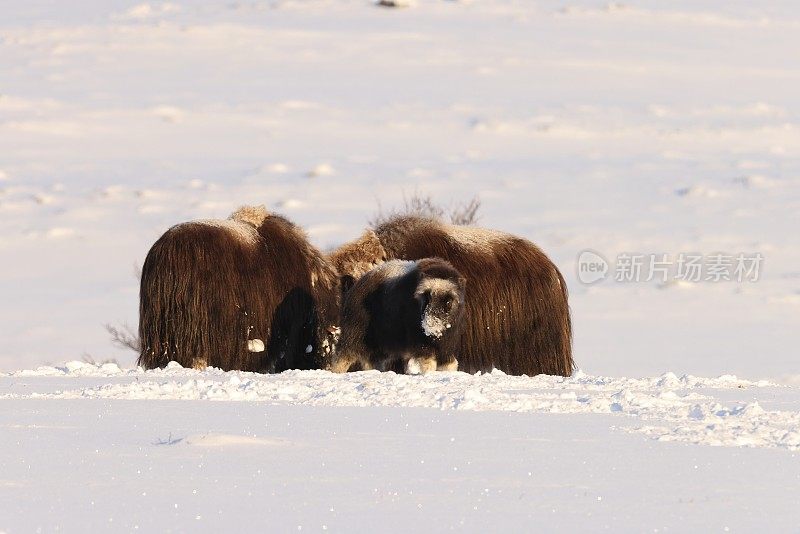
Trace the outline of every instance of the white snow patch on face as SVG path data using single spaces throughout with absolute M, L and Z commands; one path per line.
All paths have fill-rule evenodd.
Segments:
M 307 347 L 305 349 L 305 353 L 308 354 L 312 352 L 313 350 L 313 349 L 312 345 L 307 345 Z
M 265 351 L 265 346 L 264 342 L 260 339 L 253 339 L 248 341 L 248 351 L 256 353 Z
M 451 294 L 456 299 L 458 294 L 458 289 L 455 283 L 449 280 L 438 278 L 428 278 L 420 282 L 415 292 L 415 297 L 419 298 L 426 292 L 430 292 L 431 295 L 441 295 L 447 293 Z M 447 315 L 443 316 L 436 316 L 428 306 L 424 311 L 421 323 L 422 329 L 426 336 L 436 339 L 441 338 L 444 332 L 452 326 L 448 319 Z
M 421 323 L 422 329 L 426 336 L 436 339 L 441 338 L 445 330 L 449 328 L 451 325 L 441 318 L 429 313 L 424 313 Z

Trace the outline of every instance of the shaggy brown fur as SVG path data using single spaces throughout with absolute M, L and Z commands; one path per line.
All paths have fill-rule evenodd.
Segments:
M 141 280 L 139 333 L 141 344 L 139 364 L 146 368 L 163 367 L 172 359 L 185 367 L 203 368 L 207 366 L 261 372 L 327 367 L 338 334 L 339 286 L 335 270 L 323 255 L 310 245 L 303 231 L 282 217 L 270 214 L 262 207 L 242 207 L 228 219 L 190 222 L 171 227 L 151 248 L 144 263 Z
M 571 323 L 566 285 L 560 272 L 544 253 L 531 242 L 505 233 L 480 228 L 449 225 L 427 218 L 401 216 L 380 225 L 357 240 L 334 253 L 331 258 L 342 276 L 353 275 L 347 269 L 347 264 L 358 264 L 354 251 L 376 249 L 374 238 L 380 243 L 383 250 L 360 258 L 361 264 L 379 263 L 381 255 L 391 259 L 412 260 L 435 256 L 449 261 L 470 283 L 466 300 L 466 318 L 458 351 L 459 369 L 471 373 L 497 368 L 509 374 L 520 375 L 547 374 L 569 376 L 574 368 L 571 346 Z
M 329 255 L 329 259 L 341 277 L 342 290 L 346 292 L 362 276 L 387 259 L 386 254 L 377 236 L 373 230 L 367 230 L 356 240 L 342 246 Z
M 427 258 L 415 262 L 394 260 L 382 264 L 367 273 L 356 282 L 345 298 L 342 314 L 342 338 L 333 359 L 332 371 L 345 372 L 355 365 L 361 369 L 397 370 L 415 373 L 437 370 L 457 370 L 456 350 L 460 339 L 460 329 L 463 319 L 466 281 L 449 263 L 439 258 Z

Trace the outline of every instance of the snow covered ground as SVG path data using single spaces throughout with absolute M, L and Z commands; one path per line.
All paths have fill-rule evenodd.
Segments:
M 365 0 L 173 1 L 82 0 L 78 2 L 0 1 L 0 371 L 0 531 L 85 529 L 216 530 L 225 527 L 295 530 L 453 529 L 688 530 L 797 529 L 800 479 L 797 463 L 800 369 L 800 75 L 795 51 L 800 43 L 800 6 L 788 0 L 760 4 L 746 1 L 417 0 L 403 10 L 377 7 Z M 304 226 L 315 244 L 326 249 L 356 236 L 380 205 L 388 209 L 416 191 L 450 203 L 481 197 L 481 224 L 520 234 L 539 244 L 559 264 L 570 286 L 579 374 L 569 380 L 447 374 L 427 377 L 363 374 L 290 373 L 269 377 L 176 369 L 147 373 L 131 370 L 134 354 L 112 347 L 102 324 L 137 324 L 137 272 L 151 243 L 171 224 L 193 218 L 224 217 L 242 203 L 263 203 Z M 576 260 L 588 248 L 613 261 L 619 254 L 760 253 L 764 259 L 757 283 L 579 283 Z M 86 355 L 97 361 L 114 358 L 120 366 L 63 366 Z
M 374 371 L 337 375 L 322 371 L 287 372 L 280 375 L 185 370 L 179 367 L 143 372 L 73 362 L 62 368 L 47 367 L 1 377 L 0 502 L 4 527 L 13 532 L 72 530 L 214 531 L 233 528 L 254 531 L 424 532 L 457 531 L 737 531 L 797 529 L 800 471 L 795 452 L 800 446 L 800 393 L 795 389 L 725 377 L 713 379 L 667 375 L 651 379 L 512 377 L 495 372 L 481 377 L 452 372 L 410 377 Z

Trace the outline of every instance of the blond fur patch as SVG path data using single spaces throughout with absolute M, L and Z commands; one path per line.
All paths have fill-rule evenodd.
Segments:
M 457 296 L 458 292 L 458 286 L 453 281 L 440 278 L 427 278 L 420 281 L 415 292 L 415 296 L 418 296 L 422 294 L 426 291 L 431 291 L 431 293 L 443 293 L 450 292 Z
M 425 374 L 437 370 L 436 358 L 410 358 L 406 364 L 406 374 L 412 375 Z
M 368 230 L 355 241 L 343 245 L 331 254 L 329 258 L 340 275 L 349 275 L 356 279 L 362 276 L 379 264 L 385 261 L 386 253 L 380 241 L 374 231 Z
M 260 227 L 269 215 L 269 213 L 264 205 L 259 205 L 257 206 L 243 206 L 234 211 L 229 218 L 231 220 L 249 224 L 257 228 Z
M 508 242 L 513 237 L 508 234 L 499 231 L 471 226 L 452 225 L 442 224 L 449 236 L 457 243 L 468 248 L 476 248 L 483 251 L 490 252 L 493 245 L 495 244 Z
M 453 361 L 437 366 L 437 371 L 454 372 L 458 370 L 458 361 L 454 359 Z
M 236 220 L 229 220 L 207 219 L 184 224 L 196 224 L 218 228 L 226 230 L 237 240 L 248 245 L 255 245 L 259 238 L 258 230 L 250 224 L 240 222 Z
M 338 280 L 338 274 L 330 263 L 326 261 L 324 257 L 314 257 L 312 261 L 310 278 L 311 276 L 311 286 L 316 287 L 317 283 L 321 282 L 324 287 L 330 288 L 337 284 Z
M 416 262 L 407 260 L 390 260 L 374 268 L 378 272 L 387 279 L 402 277 L 412 271 L 416 266 Z

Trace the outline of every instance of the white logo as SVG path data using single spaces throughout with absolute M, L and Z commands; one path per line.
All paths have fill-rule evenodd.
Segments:
M 584 284 L 593 284 L 606 278 L 609 270 L 609 265 L 606 259 L 596 252 L 591 250 L 584 250 L 579 254 L 577 264 L 577 275 L 580 282 Z

